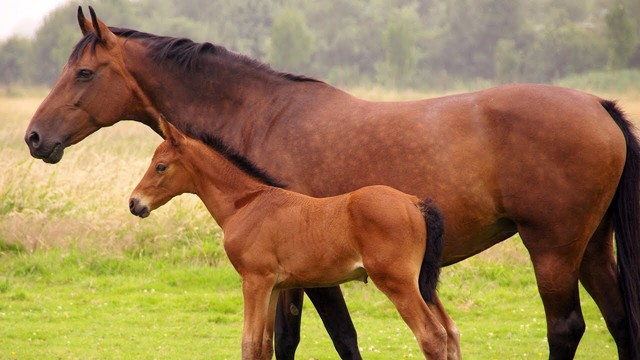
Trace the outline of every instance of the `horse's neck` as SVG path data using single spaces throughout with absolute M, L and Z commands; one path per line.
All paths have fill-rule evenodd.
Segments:
M 241 170 L 220 154 L 212 150 L 202 143 L 193 140 L 184 156 L 188 156 L 188 161 L 193 167 L 193 175 L 195 182 L 195 191 L 219 225 L 223 227 L 227 220 L 235 214 L 237 210 L 253 200 L 259 194 L 270 187 L 264 184 Z
M 223 55 L 207 55 L 202 64 L 194 71 L 184 72 L 168 60 L 158 63 L 148 58 L 149 54 L 139 53 L 143 57 L 148 57 L 143 61 L 132 58 L 128 66 L 144 92 L 156 109 L 177 127 L 191 135 L 206 133 L 218 135 L 233 148 L 243 152 L 248 146 L 247 128 L 251 131 L 251 141 L 265 137 L 272 120 L 290 109 L 291 99 L 296 98 L 295 106 L 304 106 L 299 97 L 315 98 L 307 90 L 315 85 L 325 88 L 330 86 L 323 83 L 303 82 L 290 81 L 270 71 L 240 62 L 234 62 Z

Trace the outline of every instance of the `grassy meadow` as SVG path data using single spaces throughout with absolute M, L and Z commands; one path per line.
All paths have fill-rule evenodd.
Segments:
M 18 95 L 0 95 L 0 359 L 234 359 L 239 358 L 243 307 L 239 279 L 223 253 L 220 231 L 196 196 L 180 196 L 142 221 L 128 212 L 128 195 L 144 172 L 160 138 L 140 123 L 124 122 L 98 132 L 77 145 L 67 148 L 62 162 L 53 166 L 31 158 L 22 138 L 29 120 L 46 93 L 38 91 Z M 440 289 L 441 299 L 461 330 L 463 355 L 468 359 L 547 358 L 544 314 L 528 256 L 519 239 L 515 237 L 475 257 L 444 269 Z M 370 284 L 351 283 L 342 287 L 359 335 L 359 344 L 365 359 L 421 358 L 416 341 L 389 301 Z M 615 345 L 592 299 L 582 289 L 582 303 L 587 329 L 577 353 L 577 359 L 615 359 Z M 307 299 L 303 317 L 302 340 L 297 354 L 299 359 L 334 359 L 338 357 L 314 308 Z M 640 121 L 640 93 L 613 94 L 632 119 Z M 428 96 L 420 93 L 391 93 L 358 89 L 353 92 L 369 99 L 395 100 Z

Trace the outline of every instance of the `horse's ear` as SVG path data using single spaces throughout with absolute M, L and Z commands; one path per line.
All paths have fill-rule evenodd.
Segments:
M 89 33 L 93 31 L 93 27 L 90 21 L 85 17 L 81 6 L 78 6 L 77 14 L 77 18 L 79 26 L 84 37 L 85 36 Z
M 160 129 L 164 135 L 166 140 L 170 141 L 172 145 L 178 147 L 183 140 L 185 139 L 185 135 L 183 134 L 174 126 L 165 119 L 162 115 L 159 120 Z
M 94 10 L 90 5 L 89 7 L 93 29 L 99 41 L 106 45 L 113 44 L 115 41 L 116 37 L 106 25 L 99 19 L 98 19 Z

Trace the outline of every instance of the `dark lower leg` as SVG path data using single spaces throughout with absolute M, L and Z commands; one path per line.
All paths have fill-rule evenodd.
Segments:
M 562 258 L 558 258 L 552 255 L 539 259 L 532 255 L 539 290 L 544 306 L 547 324 L 547 335 L 550 353 L 549 359 L 573 359 L 580 340 L 585 330 L 585 325 L 580 306 L 579 298 L 577 269 L 573 269 Z
M 301 315 L 304 293 L 302 289 L 289 289 L 291 290 L 281 291 L 278 298 L 275 322 L 275 349 L 276 359 L 281 360 L 291 360 L 295 358 L 295 352 L 300 340 L 300 331 Z
M 585 330 L 585 325 L 580 308 L 574 309 L 562 316 L 551 317 L 547 314 L 547 331 L 550 353 L 549 359 L 573 359 L 579 342 Z
M 362 359 L 358 347 L 357 338 L 357 334 L 350 316 L 340 288 L 338 286 L 326 288 L 305 289 L 307 295 L 314 305 L 328 332 L 341 359 Z
M 580 306 L 578 280 L 579 268 L 590 235 L 578 234 L 565 232 L 573 227 L 555 222 L 550 222 L 541 226 L 520 226 L 519 231 L 524 244 L 528 250 L 533 264 L 538 288 L 544 307 L 547 326 L 547 336 L 549 347 L 549 359 L 573 359 L 580 340 L 585 330 L 585 325 Z
M 631 359 L 631 344 L 623 301 L 618 282 L 618 273 L 613 248 L 612 230 L 609 222 L 604 220 L 588 244 L 580 269 L 580 280 L 598 306 L 617 345 L 619 359 Z

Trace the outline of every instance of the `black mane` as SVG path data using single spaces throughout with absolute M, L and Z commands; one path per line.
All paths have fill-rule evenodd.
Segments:
M 228 160 L 239 169 L 250 176 L 267 185 L 280 188 L 285 188 L 286 186 L 273 178 L 266 172 L 227 144 L 220 138 L 216 137 L 215 135 L 204 133 L 194 133 L 191 127 L 187 125 L 186 132 L 188 136 L 201 141 Z
M 143 40 L 145 45 L 149 48 L 154 60 L 160 62 L 166 60 L 172 60 L 185 72 L 193 70 L 202 62 L 204 55 L 210 54 L 214 54 L 226 57 L 233 62 L 237 62 L 262 71 L 275 75 L 284 79 L 296 82 L 323 82 L 307 76 L 276 71 L 266 64 L 252 58 L 228 50 L 224 47 L 207 42 L 201 43 L 197 43 L 189 39 L 155 35 L 135 30 L 123 28 L 110 27 L 110 29 L 116 36 L 131 39 L 138 39 Z M 90 32 L 79 41 L 74 48 L 70 56 L 70 61 L 77 61 L 88 46 L 90 46 L 93 53 L 99 41 L 95 33 Z

